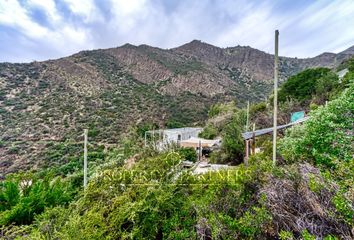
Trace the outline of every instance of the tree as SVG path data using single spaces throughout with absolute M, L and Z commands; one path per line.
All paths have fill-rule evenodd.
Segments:
M 300 101 L 305 101 L 311 99 L 312 95 L 316 93 L 316 89 L 317 81 L 329 73 L 331 69 L 325 68 L 317 68 L 313 69 L 308 69 L 290 77 L 281 87 L 278 94 L 278 101 L 282 102 L 286 101 L 289 97 Z
M 244 142 L 241 135 L 242 131 L 242 125 L 243 127 L 241 116 L 237 114 L 235 114 L 232 119 L 230 123 L 226 125 L 226 126 L 223 133 L 222 146 L 222 151 L 224 154 L 224 160 L 230 161 L 234 163 L 238 163 L 242 161 L 243 160 L 243 156 Z

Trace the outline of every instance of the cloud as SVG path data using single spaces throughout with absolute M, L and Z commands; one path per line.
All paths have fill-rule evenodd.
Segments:
M 0 5 L 0 61 L 28 61 L 62 57 L 83 50 L 89 49 L 114 47 L 128 42 L 134 44 L 147 44 L 164 48 L 172 48 L 192 40 L 197 39 L 222 47 L 240 45 L 248 45 L 267 52 L 273 52 L 274 30 L 280 29 L 280 55 L 303 57 L 315 56 L 325 51 L 341 51 L 354 44 L 354 4 L 353 0 L 333 1 L 328 0 L 311 2 L 305 1 L 261 1 L 263 2 L 240 0 L 206 0 L 202 1 L 196 0 L 104 0 L 1 0 Z
M 75 15 L 82 17 L 82 20 L 86 23 L 88 23 L 97 21 L 101 21 L 104 19 L 103 18 L 97 8 L 93 0 L 63 0 L 68 6 L 71 12 Z
M 17 0 L 5 0 L 0 6 L 0 24 L 13 27 L 26 36 L 30 38 L 40 38 L 44 37 L 47 33 L 47 29 L 43 27 L 37 23 L 32 21 L 28 15 L 27 9 L 21 7 Z
M 40 0 L 29 0 L 27 3 L 29 8 L 38 8 L 43 11 L 50 20 L 50 21 L 55 22 L 57 22 L 61 20 L 61 17 L 58 12 L 56 8 L 56 6 L 54 0 L 44 0 L 46 1 Z
M 74 53 L 80 49 L 93 47 L 89 40 L 90 36 L 88 29 L 77 27 L 65 21 L 57 11 L 54 3 L 34 0 L 27 1 L 25 6 L 14 0 L 6 0 L 0 4 L 0 25 L 6 26 L 0 29 L 2 31 L 9 29 L 15 30 L 15 33 L 5 35 L 10 42 L 6 42 L 1 45 L 0 49 L 11 47 L 13 51 L 6 50 L 7 54 L 1 55 L 1 60 L 9 61 L 21 59 L 23 61 L 42 60 Z M 31 17 L 31 11 L 37 8 L 42 9 L 48 18 L 52 26 L 45 26 Z M 23 58 L 18 55 L 23 53 Z M 28 52 L 34 52 L 29 56 Z M 12 40 L 10 36 L 15 36 Z

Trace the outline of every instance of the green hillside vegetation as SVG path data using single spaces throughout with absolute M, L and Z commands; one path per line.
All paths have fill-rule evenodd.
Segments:
M 122 145 L 121 141 L 129 128 L 138 125 L 148 124 L 164 128 L 169 128 L 201 125 L 208 116 L 208 109 L 213 105 L 236 100 L 238 107 L 242 107 L 248 100 L 254 103 L 265 99 L 271 91 L 273 55 L 248 47 L 221 48 L 199 41 L 193 41 L 180 47 L 171 49 L 162 49 L 145 45 L 136 46 L 129 44 L 120 47 L 80 52 L 71 56 L 46 61 L 26 63 L 0 63 L 0 157 L 0 179 L 4 179 L 5 175 L 20 171 L 48 167 L 59 167 L 63 164 L 79 165 L 80 151 L 71 152 L 77 148 L 73 145 L 82 141 L 83 129 L 89 128 L 91 142 L 107 151 Z M 335 54 L 327 54 L 305 59 L 279 57 L 280 82 L 305 69 L 316 67 L 348 67 L 349 60 L 344 65 L 338 66 L 341 61 L 349 59 L 351 51 Z M 212 130 L 207 138 L 213 138 L 219 133 Z M 321 105 L 321 99 L 313 103 Z M 70 148 L 68 152 L 62 151 L 66 147 Z M 267 123 L 259 120 L 259 125 Z M 54 149 L 61 149 L 56 154 Z
M 280 102 L 284 102 L 290 99 L 298 101 L 303 104 L 308 104 L 309 100 L 310 101 L 317 104 L 321 104 L 337 96 L 339 91 L 345 88 L 345 86 L 347 83 L 345 79 L 341 82 L 340 82 L 336 73 L 327 68 L 317 68 L 313 69 L 308 69 L 293 76 L 288 79 L 281 87 L 278 93 L 278 98 Z M 350 65 L 350 61 L 346 64 Z
M 65 72 L 59 67 L 50 62 L 43 63 L 11 64 L 4 63 L 0 64 L 0 82 L 5 83 L 0 85 L 0 120 L 1 142 L 0 149 L 1 153 L 0 159 L 7 165 L 13 165 L 10 169 L 0 167 L 5 173 L 31 169 L 34 165 L 41 168 L 50 167 L 58 167 L 64 164 L 79 164 L 81 149 L 77 143 L 82 141 L 83 129 L 88 127 L 91 141 L 99 153 L 109 149 L 113 145 L 122 144 L 121 140 L 131 125 L 150 125 L 156 127 L 181 127 L 198 123 L 206 117 L 209 106 L 217 100 L 185 91 L 177 96 L 172 96 L 160 93 L 153 84 L 146 84 L 136 80 L 133 76 L 125 71 L 113 57 L 99 51 L 81 52 L 73 61 L 64 64 L 77 64 L 77 70 L 72 73 Z M 94 68 L 100 76 L 102 86 L 92 87 L 89 82 L 70 75 L 87 68 Z M 4 178 L 3 171 L 0 171 L 0 178 Z M 51 76 L 55 70 L 59 72 Z M 74 83 L 66 80 L 71 79 Z
M 66 172 L 55 167 L 31 173 L 10 174 L 0 184 L 0 238 L 16 239 L 222 239 L 353 239 L 354 181 L 353 137 L 354 93 L 353 68 L 342 81 L 322 91 L 311 90 L 310 98 L 300 91 L 280 106 L 280 121 L 285 121 L 285 115 L 303 104 L 309 108 L 312 99 L 329 98 L 328 103 L 310 111 L 310 120 L 286 132 L 279 142 L 279 161 L 274 167 L 268 149 L 251 157 L 248 166 L 241 164 L 227 170 L 195 176 L 190 170 L 181 168 L 180 162 L 192 156 L 188 150 L 173 149 L 159 154 L 152 149 L 142 147 L 142 131 L 155 126 L 142 124 L 132 128 L 122 141 L 121 148 L 105 150 L 98 145 L 92 147 L 95 153 L 89 163 L 89 186 L 82 190 L 81 159 L 78 165 L 66 165 Z M 202 134 L 220 136 L 224 139 L 221 149 L 212 156 L 213 162 L 238 162 L 242 157 L 243 145 L 240 133 L 245 129 L 245 109 L 237 108 L 234 104 L 213 106 L 209 113 L 208 128 Z M 272 108 L 265 102 L 251 105 L 251 121 L 266 125 Z M 289 81 L 297 82 L 300 77 L 308 76 L 321 88 L 327 77 L 331 75 L 331 71 L 320 69 L 321 74 L 303 73 Z M 269 142 L 265 140 L 262 144 L 266 147 Z
M 350 70 L 340 82 L 336 73 L 326 68 L 321 68 L 309 69 L 299 73 L 289 78 L 281 87 L 279 91 L 279 101 L 278 124 L 285 124 L 289 122 L 291 113 L 303 110 L 307 112 L 321 105 L 325 104 L 326 101 L 337 98 L 342 91 L 347 88 L 350 83 L 349 79 L 351 79 L 354 66 L 354 58 L 342 63 L 346 67 Z M 234 102 L 229 103 L 212 105 L 208 113 L 209 118 L 204 129 L 199 136 L 208 139 L 213 139 L 219 136 L 223 138 L 222 147 L 218 152 L 213 153 L 211 160 L 217 163 L 238 163 L 243 161 L 244 144 L 240 136 L 242 131 L 246 131 L 246 110 L 237 108 Z M 247 130 L 250 131 L 254 123 L 257 129 L 271 127 L 273 123 L 272 106 L 273 97 L 271 96 L 267 102 L 250 103 L 250 125 Z M 263 136 L 258 143 L 263 149 L 268 149 L 271 140 L 269 136 Z M 339 122 L 345 121 L 346 116 L 342 114 L 343 118 L 337 121 Z
M 311 99 L 313 94 L 316 92 L 316 87 L 318 80 L 322 78 L 327 77 L 331 70 L 327 68 L 318 68 L 316 69 L 308 69 L 298 74 L 291 77 L 281 86 L 281 90 L 279 92 L 279 101 L 284 101 L 290 97 L 302 101 Z

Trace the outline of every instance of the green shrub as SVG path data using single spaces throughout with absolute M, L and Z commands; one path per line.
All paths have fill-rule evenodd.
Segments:
M 354 212 L 352 204 L 352 202 L 345 198 L 342 194 L 338 192 L 333 198 L 332 201 L 335 207 L 337 212 L 342 216 L 343 216 L 344 220 L 353 226 L 354 224 L 353 215 L 354 217 Z
M 316 240 L 316 237 L 315 236 L 311 234 L 305 229 L 302 233 L 302 238 L 305 240 Z
M 287 231 L 281 230 L 279 234 L 279 236 L 280 240 L 293 240 L 294 238 L 293 233 L 289 231 Z
M 320 78 L 324 79 L 322 80 L 320 85 L 324 83 L 322 82 L 328 79 L 323 77 L 330 73 L 330 69 L 324 68 L 318 68 L 314 69 L 308 69 L 301 72 L 289 78 L 281 87 L 278 93 L 278 101 L 283 102 L 290 98 L 302 101 L 311 99 L 312 95 L 316 93 L 316 88 L 321 89 L 317 84 Z
M 17 180 L 4 180 L 0 189 L 0 199 L 1 203 L 0 216 L 0 225 L 8 225 L 13 223 L 18 225 L 21 224 L 31 224 L 36 214 L 42 213 L 46 207 L 51 207 L 59 205 L 65 205 L 71 201 L 73 192 L 69 183 L 57 178 L 50 180 L 50 178 L 43 179 L 27 178 Z
M 322 96 L 326 98 L 328 98 L 329 93 L 335 88 L 338 87 L 338 77 L 336 73 L 332 72 L 328 72 L 327 74 L 316 80 L 316 87 L 315 92 L 317 96 Z
M 352 159 L 353 154 L 351 130 L 353 125 L 354 113 L 353 101 L 354 91 L 354 83 L 337 99 L 329 102 L 327 106 L 321 107 L 311 112 L 310 113 L 311 118 L 301 126 L 296 126 L 289 130 L 284 138 L 280 143 L 280 149 L 285 159 L 289 161 L 304 160 L 313 160 L 316 164 L 320 164 L 329 167 L 333 167 L 337 159 L 341 161 L 348 161 Z
M 223 113 L 232 112 L 236 110 L 236 103 L 234 102 L 229 102 L 231 103 L 221 104 L 223 103 L 218 103 L 211 106 L 208 112 L 208 117 L 211 118 L 215 117 Z
M 171 119 L 167 121 L 166 126 L 168 128 L 181 128 L 186 126 L 186 124 L 179 122 L 181 121 Z
M 261 227 L 265 224 L 271 221 L 271 216 L 265 207 L 253 207 L 250 211 L 246 211 L 244 215 L 238 220 L 239 230 L 242 235 L 247 238 L 252 238 L 260 234 L 262 229 Z
M 235 162 L 239 162 L 243 161 L 244 146 L 244 142 L 242 136 L 241 136 L 243 125 L 241 121 L 239 114 L 235 114 L 230 123 L 226 125 L 223 131 L 223 135 L 221 149 L 224 154 L 225 152 L 225 157 L 223 161 Z
M 210 124 L 207 125 L 207 126 L 203 128 L 203 131 L 199 133 L 199 137 L 207 139 L 215 139 L 217 137 L 218 133 L 218 129 L 212 125 Z
M 36 224 L 31 234 L 31 238 L 88 239 L 104 239 L 195 239 L 201 236 L 196 229 L 208 228 L 211 237 L 217 239 L 248 239 L 262 236 L 263 229 L 270 223 L 271 217 L 264 205 L 265 201 L 264 197 L 259 197 L 256 191 L 256 187 L 269 171 L 271 164 L 258 161 L 256 165 L 251 164 L 247 169 L 242 166 L 234 170 L 234 174 L 229 171 L 222 171 L 200 176 L 191 175 L 188 171 L 180 173 L 174 171 L 181 159 L 179 154 L 175 152 L 169 152 L 150 158 L 140 160 L 129 170 L 123 167 L 106 169 L 90 181 L 87 191 L 73 204 L 67 209 L 60 207 L 48 208 L 43 214 L 36 216 Z M 122 178 L 122 171 L 137 175 L 126 175 Z M 160 174 L 145 174 L 143 173 L 157 173 Z
M 252 115 L 256 113 L 265 111 L 267 107 L 267 103 L 265 102 L 258 102 L 260 103 L 253 104 L 251 105 L 250 110 L 250 115 Z
M 182 159 L 189 161 L 196 162 L 197 158 L 197 154 L 195 149 L 190 147 L 188 148 L 181 148 L 177 150 L 179 151 L 177 151 L 180 155 Z
M 0 183 L 0 211 L 4 211 L 11 208 L 12 207 L 18 203 L 20 196 L 20 190 L 16 182 L 9 181 L 5 181 Z
M 311 111 L 316 110 L 319 106 L 315 103 L 311 103 L 310 106 L 309 106 Z
M 145 132 L 150 130 L 159 129 L 159 128 L 158 124 L 154 123 L 141 123 L 143 124 L 139 124 L 136 129 L 136 134 L 137 132 L 138 136 L 143 137 L 145 136 Z

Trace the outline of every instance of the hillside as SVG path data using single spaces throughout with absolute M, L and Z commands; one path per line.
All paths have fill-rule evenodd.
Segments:
M 262 100 L 270 93 L 273 70 L 273 55 L 248 47 L 221 48 L 195 40 L 182 46 L 168 50 L 156 48 L 145 45 L 135 46 L 128 44 L 115 48 L 81 52 L 61 59 L 23 64 L 0 63 L 0 173 L 6 173 L 28 168 L 67 164 L 79 153 L 78 146 L 84 128 L 90 128 L 90 141 L 101 149 L 121 142 L 122 135 L 127 132 L 130 126 L 142 126 L 153 123 L 161 127 L 165 126 L 170 127 L 197 124 L 205 119 L 209 106 L 214 103 L 235 100 L 239 105 L 248 99 L 254 101 Z M 281 81 L 303 69 L 321 66 L 333 68 L 353 54 L 350 49 L 341 53 L 325 53 L 313 58 L 302 59 L 281 57 L 280 62 Z
M 278 133 L 277 160 L 273 165 L 271 138 L 265 139 L 257 138 L 257 147 L 262 146 L 262 151 L 250 156 L 248 163 L 231 166 L 212 172 L 196 173 L 195 168 L 186 168 L 184 162 L 188 148 L 171 147 L 162 152 L 156 152 L 151 148 L 138 146 L 142 138 L 134 134 L 122 150 L 118 148 L 108 152 L 105 161 L 98 165 L 90 161 L 89 168 L 89 183 L 86 189 L 82 189 L 82 169 L 76 170 L 74 174 L 58 175 L 53 168 L 33 173 L 28 172 L 7 175 L 6 180 L 0 182 L 0 238 L 11 239 L 231 239 L 331 240 L 342 239 L 353 239 L 354 213 L 354 164 L 352 143 L 353 135 L 354 57 L 347 62 L 348 72 L 340 82 L 335 74 L 322 68 L 308 69 L 287 79 L 293 90 L 303 89 L 302 85 L 292 86 L 300 80 L 317 85 L 316 89 L 334 82 L 333 87 L 324 92 L 312 92 L 312 101 L 316 101 L 321 95 L 329 96 L 329 101 L 320 105 L 312 105 L 308 120 L 287 130 L 284 135 Z M 239 108 L 232 103 L 212 105 L 208 113 L 210 120 L 222 117 L 224 121 L 208 121 L 221 126 L 222 147 L 212 152 L 213 160 L 231 162 L 243 149 L 243 142 L 237 141 L 245 124 L 245 108 Z M 270 106 L 260 103 L 251 105 L 252 123 L 260 116 L 256 112 L 271 112 Z M 302 101 L 302 92 L 295 91 L 294 101 Z M 196 161 L 196 152 L 192 148 L 192 152 L 191 161 Z

